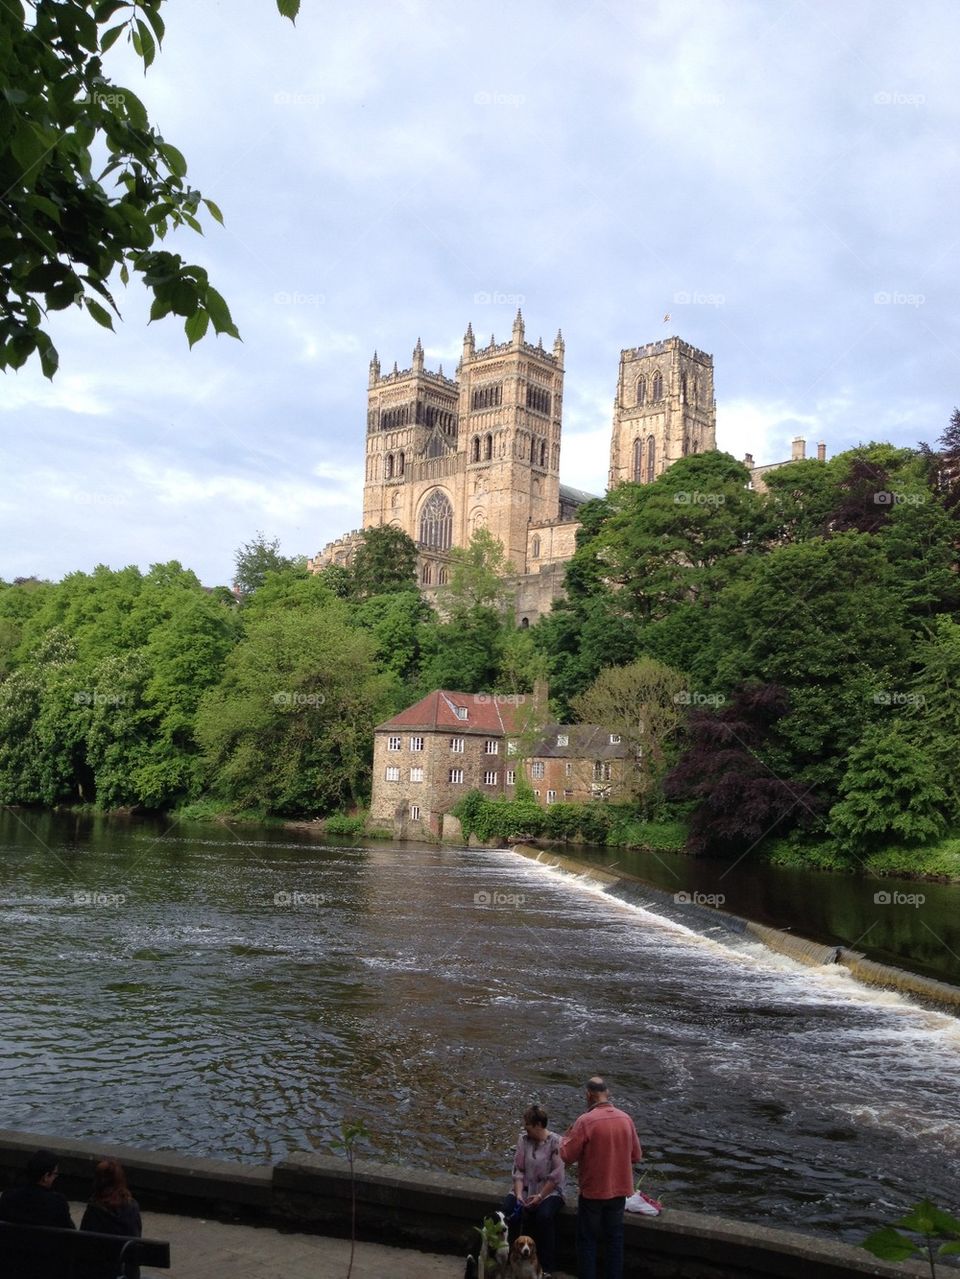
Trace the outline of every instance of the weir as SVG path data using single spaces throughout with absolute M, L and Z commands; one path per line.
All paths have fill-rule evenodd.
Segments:
M 88 1194 L 94 1161 L 108 1155 L 123 1163 L 133 1194 L 143 1209 L 343 1237 L 350 1234 L 352 1189 L 356 1193 L 358 1239 L 451 1256 L 451 1279 L 460 1279 L 462 1259 L 475 1244 L 477 1224 L 501 1203 L 506 1183 L 422 1172 L 356 1160 L 353 1187 L 346 1160 L 306 1154 L 271 1165 L 252 1166 L 28 1132 L 0 1131 L 0 1177 L 13 1181 L 32 1152 L 41 1146 L 57 1153 L 61 1174 L 57 1187 L 76 1201 Z M 879 1262 L 864 1250 L 787 1231 L 667 1208 L 659 1218 L 625 1217 L 625 1279 L 763 1279 L 852 1279 L 925 1275 L 928 1271 L 912 1263 L 893 1265 Z M 574 1212 L 569 1204 L 558 1218 L 558 1247 L 561 1269 L 575 1273 Z
M 788 931 L 767 926 L 716 908 L 690 904 L 682 907 L 683 917 L 711 928 L 727 928 L 732 933 L 751 937 L 771 950 L 812 967 L 838 963 L 860 982 L 916 997 L 926 1003 L 960 1014 L 960 987 L 899 968 L 868 959 L 863 953 L 850 948 L 823 944 Z M 611 888 L 619 884 L 642 885 L 644 891 L 666 908 L 664 917 L 672 918 L 679 909 L 671 895 L 635 876 L 530 845 L 516 844 L 511 850 L 550 869 L 561 869 L 573 875 L 590 878 Z

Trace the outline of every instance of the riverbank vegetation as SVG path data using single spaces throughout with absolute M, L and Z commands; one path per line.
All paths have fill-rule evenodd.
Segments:
M 236 590 L 206 588 L 179 563 L 72 574 L 57 583 L 23 580 L 0 586 L 0 802 L 294 818 L 358 813 L 369 794 L 373 726 L 437 686 L 524 696 L 546 677 L 556 720 L 602 718 L 631 744 L 636 765 L 627 806 L 559 804 L 540 811 L 528 799 L 472 806 L 467 824 L 494 839 L 529 833 L 632 847 L 684 847 L 696 855 L 767 856 L 783 864 L 960 876 L 960 620 L 960 411 L 933 449 L 870 444 L 825 461 L 804 460 L 767 474 L 768 492 L 755 491 L 742 464 L 720 452 L 683 457 L 652 485 L 624 485 L 582 508 L 577 549 L 566 573 L 566 599 L 528 630 L 514 625 L 500 547 L 483 532 L 455 560 L 435 609 L 416 590 L 416 547 L 397 529 L 370 530 L 352 568 L 333 566 L 314 576 L 260 536 L 237 553 Z

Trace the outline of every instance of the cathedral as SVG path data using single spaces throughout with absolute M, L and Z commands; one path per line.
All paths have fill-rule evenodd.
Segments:
M 574 551 L 578 508 L 593 495 L 560 483 L 564 363 L 564 341 L 559 331 L 550 349 L 526 341 L 523 316 L 518 309 L 509 341 L 478 345 L 469 324 L 454 377 L 425 369 L 423 348 L 418 338 L 410 367 L 383 373 L 376 352 L 369 366 L 363 528 L 392 525 L 402 529 L 418 544 L 420 586 L 430 597 L 447 581 L 450 549 L 467 546 L 474 531 L 485 528 L 502 543 L 509 563 L 519 625 L 531 625 L 562 592 L 564 567 Z M 651 483 L 680 457 L 717 448 L 712 357 L 676 337 L 621 351 L 610 446 L 609 488 L 624 482 Z M 349 564 L 360 534 L 358 530 L 330 544 L 309 565 L 316 572 L 331 563 Z

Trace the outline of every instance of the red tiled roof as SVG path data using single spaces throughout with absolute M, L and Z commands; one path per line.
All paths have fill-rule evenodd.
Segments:
M 455 729 L 461 733 L 481 733 L 501 736 L 518 730 L 523 721 L 516 698 L 501 694 L 474 694 L 445 690 L 435 690 L 419 701 L 376 727 L 376 732 L 398 729 L 444 730 Z M 457 715 L 457 708 L 467 710 L 466 718 Z

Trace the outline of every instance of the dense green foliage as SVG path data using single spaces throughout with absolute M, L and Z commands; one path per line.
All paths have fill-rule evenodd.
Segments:
M 178 564 L 70 575 L 57 585 L 29 580 L 0 586 L 0 802 L 243 812 L 285 816 L 357 812 L 369 793 L 373 727 L 435 687 L 522 695 L 548 677 L 554 717 L 604 723 L 627 743 L 632 776 L 628 803 L 537 806 L 531 794 L 496 803 L 471 795 L 457 809 L 466 830 L 486 838 L 546 837 L 641 847 L 676 847 L 683 829 L 690 851 L 721 856 L 767 855 L 784 864 L 909 869 L 912 856 L 952 873 L 960 827 L 960 576 L 960 417 L 955 416 L 938 452 L 871 444 L 825 462 L 804 461 L 769 474 L 769 492 L 753 492 L 741 464 L 717 452 L 683 458 L 652 486 L 625 485 L 585 507 L 564 601 L 530 630 L 515 629 L 500 548 L 484 533 L 453 555 L 448 582 L 433 608 L 415 589 L 415 545 L 395 529 L 368 530 L 353 565 L 312 574 L 260 534 L 237 554 L 239 593 L 205 589 Z
M 59 357 L 43 324 L 44 314 L 74 305 L 84 308 L 96 323 L 111 329 L 118 311 L 110 282 L 115 270 L 125 285 L 133 272 L 153 294 L 151 320 L 171 314 L 182 317 L 190 346 L 205 335 L 211 322 L 215 331 L 239 337 L 226 303 L 209 281 L 206 270 L 156 246 L 170 229 L 186 225 L 199 232 L 201 205 L 220 223 L 220 209 L 185 181 L 187 164 L 183 154 L 153 128 L 143 104 L 130 88 L 107 80 L 102 59 L 120 38 L 125 38 L 148 69 L 166 33 L 161 0 L 6 0 L 0 7 L 0 188 L 0 368 L 18 368 L 36 353 L 46 376 L 53 378 Z M 300 0 L 277 0 L 280 14 L 295 19 Z

